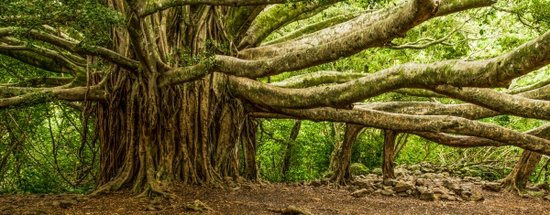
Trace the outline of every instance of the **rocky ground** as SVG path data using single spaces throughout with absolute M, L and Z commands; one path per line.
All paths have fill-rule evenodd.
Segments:
M 550 215 L 550 196 L 548 191 L 539 187 L 531 187 L 524 196 L 502 191 L 498 183 L 485 181 L 475 177 L 459 177 L 444 170 L 432 167 L 427 164 L 421 164 L 396 168 L 397 179 L 384 181 L 379 174 L 358 175 L 348 186 L 336 186 L 321 180 L 304 183 L 285 184 L 251 183 L 233 184 L 226 189 L 191 186 L 175 186 L 174 193 L 178 196 L 171 200 L 161 198 L 145 199 L 133 197 L 133 194 L 123 192 L 95 197 L 80 195 L 10 195 L 0 196 L 0 214 L 546 214 Z
M 368 195 L 380 195 L 389 196 L 412 197 L 429 201 L 439 200 L 446 201 L 480 201 L 484 199 L 482 190 L 494 192 L 501 192 L 500 182 L 483 181 L 480 177 L 465 176 L 465 177 L 455 175 L 444 169 L 433 166 L 427 163 L 409 166 L 402 166 L 395 169 L 397 178 L 384 180 L 380 174 L 372 174 L 356 176 L 348 189 L 352 191 L 351 195 L 355 197 L 362 197 Z M 530 186 L 525 191 L 524 195 L 528 195 L 532 197 L 542 197 L 543 199 L 550 200 L 550 193 L 548 190 L 548 184 L 536 186 Z M 327 182 L 318 181 L 309 183 L 316 186 Z

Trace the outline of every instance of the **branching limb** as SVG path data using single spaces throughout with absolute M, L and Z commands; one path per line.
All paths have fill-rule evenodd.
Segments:
M 434 88 L 434 91 L 445 95 L 485 107 L 499 112 L 503 114 L 509 114 L 523 117 L 550 120 L 550 101 L 539 100 L 531 99 L 519 96 L 502 93 L 497 92 L 491 89 L 469 88 L 460 88 L 447 85 L 441 85 Z M 545 87 L 541 93 L 546 94 L 550 94 L 550 87 Z
M 17 106 L 33 105 L 34 104 L 48 102 L 53 99 L 57 99 L 69 101 L 81 101 L 85 99 L 92 101 L 105 100 L 107 95 L 106 95 L 105 91 L 99 89 L 95 87 L 90 88 L 86 87 L 76 87 L 72 88 L 60 88 L 46 89 L 36 92 L 34 92 L 8 98 L 0 99 L 0 109 L 5 108 L 11 108 Z
M 328 0 L 326 1 L 313 1 L 296 3 L 294 9 L 290 9 L 287 5 L 278 5 L 268 8 L 258 15 L 251 25 L 244 37 L 238 45 L 238 49 L 241 49 L 249 47 L 255 47 L 265 39 L 270 34 L 274 31 L 298 18 L 306 12 L 315 10 L 318 8 L 326 7 L 341 0 Z
M 127 58 L 113 51 L 103 47 L 86 45 L 70 40 L 37 30 L 32 29 L 27 31 L 21 36 L 25 36 L 34 39 L 49 43 L 67 50 L 73 52 L 80 54 L 89 55 L 99 56 L 107 60 L 126 68 L 132 69 L 136 69 L 139 65 L 137 61 Z M 0 37 L 6 36 L 15 35 L 20 31 L 24 30 L 17 27 L 7 27 L 3 28 L 0 28 Z
M 444 133 L 430 132 L 410 132 L 413 134 L 417 135 L 434 142 L 453 147 L 468 147 L 491 146 L 499 147 L 501 146 L 508 145 L 501 142 L 496 141 L 489 139 L 477 137 L 467 136 L 461 136 L 449 135 Z M 550 123 L 524 133 L 546 139 L 550 139 Z
M 238 6 L 264 5 L 275 4 L 279 4 L 293 2 L 300 2 L 305 0 L 243 0 L 162 0 L 158 1 L 148 1 L 144 8 L 138 12 L 140 16 L 147 16 L 160 11 L 168 9 L 173 7 L 189 5 L 220 5 L 237 7 Z
M 352 19 L 357 17 L 360 13 L 351 13 L 337 16 L 326 20 L 311 24 L 312 25 L 305 26 L 287 34 L 276 39 L 267 42 L 261 44 L 263 45 L 270 45 L 291 40 L 302 37 L 305 35 L 330 27 L 343 22 L 348 21 Z
M 339 43 L 349 42 L 353 41 L 358 46 L 364 46 L 363 49 L 373 47 L 380 47 L 385 45 L 396 37 L 402 37 L 412 27 L 410 23 L 401 22 L 413 16 L 408 9 L 423 11 L 422 9 L 417 10 L 415 6 L 427 8 L 425 12 L 431 14 L 427 19 L 474 8 L 488 6 L 495 2 L 488 0 L 451 0 L 443 1 L 439 7 L 435 6 L 433 1 L 412 0 L 406 4 L 373 12 L 369 12 L 349 21 L 318 31 L 296 40 L 248 49 L 243 50 L 239 53 L 241 58 L 252 59 L 262 59 L 271 57 L 288 53 L 299 52 L 303 57 L 309 54 L 316 54 L 315 48 L 322 45 L 329 44 L 335 48 L 334 52 L 342 53 L 347 51 L 345 46 L 339 45 L 335 46 L 335 41 L 342 41 Z M 425 19 L 420 19 L 419 22 L 425 21 Z M 356 34 L 364 35 L 358 37 Z M 416 22 L 414 25 L 420 24 Z
M 316 108 L 312 109 L 279 109 L 280 112 L 297 117 L 317 121 L 335 121 L 353 123 L 375 128 L 386 129 L 408 132 L 414 131 L 441 132 L 481 137 L 501 142 L 544 154 L 550 154 L 550 140 L 545 139 L 531 135 L 518 132 L 495 125 L 474 121 L 459 117 L 449 116 L 418 116 L 402 114 L 398 114 L 369 110 L 352 110 L 329 108 Z
M 428 38 L 423 38 L 417 41 L 404 44 L 400 45 L 390 45 L 389 48 L 394 49 L 423 49 L 428 47 L 431 46 L 439 44 L 444 44 L 445 46 L 445 41 L 446 41 L 454 34 L 464 26 L 468 21 L 466 21 L 461 25 L 450 32 L 446 35 L 438 39 Z
M 506 87 L 512 79 L 528 73 L 550 63 L 550 31 L 543 35 L 525 44 L 510 52 L 488 60 L 472 61 L 463 61 L 457 60 L 445 61 L 432 64 L 405 64 L 390 68 L 346 83 L 302 89 L 286 89 L 269 85 L 250 79 L 238 77 L 230 77 L 230 83 L 235 93 L 255 103 L 272 107 L 300 108 L 304 107 L 337 106 L 345 105 L 400 88 L 409 87 L 428 89 L 433 86 L 446 84 L 461 87 Z

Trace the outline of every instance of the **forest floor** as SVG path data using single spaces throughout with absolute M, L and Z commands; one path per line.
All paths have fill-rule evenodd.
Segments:
M 195 186 L 180 186 L 175 189 L 176 199 L 172 200 L 160 199 L 140 199 L 129 193 L 116 193 L 94 197 L 79 195 L 39 195 L 33 194 L 0 196 L 0 214 L 279 214 L 285 209 L 295 208 L 313 214 L 544 214 L 550 214 L 550 202 L 540 197 L 521 197 L 516 194 L 505 192 L 492 192 L 483 190 L 483 200 L 475 201 L 444 201 L 440 200 L 426 201 L 411 197 L 407 197 L 376 195 L 369 195 L 359 198 L 351 196 L 349 187 L 337 188 L 330 186 L 321 186 L 282 184 L 246 184 L 235 189 L 208 188 Z

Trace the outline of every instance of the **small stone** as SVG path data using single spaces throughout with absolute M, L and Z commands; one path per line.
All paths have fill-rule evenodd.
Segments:
M 391 196 L 396 193 L 395 192 L 395 191 L 390 188 L 386 188 L 388 189 L 384 189 L 379 193 L 386 196 Z
M 374 186 L 374 182 L 372 180 L 364 179 L 359 179 L 361 180 L 356 180 L 352 182 L 352 185 L 359 186 L 357 187 L 364 188 L 373 188 Z
M 400 181 L 396 183 L 394 188 L 395 192 L 400 193 L 400 192 L 404 192 L 413 188 L 414 186 L 412 184 Z
M 436 194 L 443 194 L 441 195 L 445 194 L 448 194 L 448 189 L 447 189 L 443 187 L 437 187 L 433 189 L 433 192 Z
M 421 175 L 422 173 L 422 171 L 418 170 L 414 170 L 413 173 L 415 175 Z
M 383 182 L 384 185 L 387 186 L 393 186 L 398 182 L 394 179 L 384 179 Z
M 425 180 L 421 178 L 418 178 L 415 183 L 417 187 L 418 186 L 424 186 L 425 184 Z
M 364 197 L 365 196 L 369 194 L 371 192 L 367 189 L 363 188 L 363 189 L 358 190 L 351 193 L 351 196 L 358 198 Z
M 441 200 L 442 199 L 450 201 L 455 201 L 457 200 L 456 197 L 453 196 L 448 194 L 442 194 L 441 196 Z
M 411 195 L 406 192 L 401 192 L 403 193 L 398 193 L 398 196 L 401 197 L 407 197 Z
M 495 192 L 497 192 L 501 191 L 501 184 L 497 182 L 490 182 L 483 184 L 483 189 Z
M 423 192 L 425 193 L 421 193 L 419 199 L 427 201 L 432 201 L 436 199 L 435 196 L 436 195 L 432 192 Z
M 545 200 L 550 201 L 550 195 L 547 195 L 542 198 Z

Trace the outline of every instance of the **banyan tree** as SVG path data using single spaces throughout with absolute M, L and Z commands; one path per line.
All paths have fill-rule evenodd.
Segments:
M 541 85 L 517 92 L 495 90 L 508 87 L 513 80 L 550 64 L 550 31 L 543 32 L 537 37 L 504 54 L 492 58 L 469 61 L 458 59 L 422 64 L 411 62 L 376 71 L 363 72 L 321 71 L 293 76 L 286 80 L 269 83 L 266 78 L 283 73 L 290 73 L 332 62 L 372 48 L 390 48 L 394 39 L 405 37 L 408 31 L 429 20 L 459 12 L 494 5 L 494 0 L 410 0 L 378 10 L 343 15 L 304 27 L 272 40 L 267 39 L 272 33 L 293 22 L 311 17 L 340 2 L 336 0 L 94 0 L 11 0 L 0 4 L 0 54 L 26 70 L 48 72 L 52 75 L 28 76 L 19 82 L 0 85 L 0 108 L 17 108 L 55 100 L 79 107 L 91 116 L 100 145 L 100 163 L 97 192 L 128 189 L 138 192 L 164 192 L 174 183 L 216 185 L 227 178 L 253 180 L 258 178 L 256 159 L 256 124 L 258 118 L 290 118 L 303 120 L 345 122 L 349 128 L 336 167 L 335 181 L 349 179 L 349 148 L 356 134 L 363 126 L 384 129 L 390 135 L 408 132 L 448 146 L 466 147 L 514 145 L 532 153 L 550 155 L 549 125 L 526 132 L 521 132 L 476 120 L 503 114 L 546 120 L 550 119 L 550 85 Z M 385 93 L 400 90 L 436 94 L 465 102 L 461 104 L 444 104 L 432 102 L 388 102 L 364 103 L 366 99 Z

